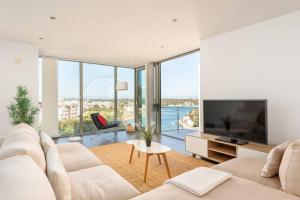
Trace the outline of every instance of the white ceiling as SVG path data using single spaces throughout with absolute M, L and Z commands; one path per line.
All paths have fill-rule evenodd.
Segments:
M 300 0 L 0 0 L 0 38 L 13 40 L 36 44 L 39 48 L 41 55 L 100 63 L 124 66 L 137 66 L 147 62 L 156 61 L 170 57 L 199 48 L 201 39 L 212 36 L 271 18 L 299 10 L 300 6 Z M 57 20 L 50 20 L 49 16 L 55 16 Z M 172 18 L 178 18 L 177 22 L 172 22 Z M 38 40 L 41 36 L 44 40 Z

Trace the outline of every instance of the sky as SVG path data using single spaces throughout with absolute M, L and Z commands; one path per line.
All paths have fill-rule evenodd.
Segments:
M 83 63 L 83 95 L 85 99 L 114 99 L 114 67 L 110 66 L 103 65 L 89 64 Z M 66 61 L 58 60 L 58 91 L 60 99 L 79 99 L 79 63 L 77 62 Z M 117 69 L 118 81 L 124 81 L 128 82 L 128 91 L 119 91 L 118 94 L 119 98 L 134 98 L 134 70 L 129 68 L 125 68 L 119 67 Z
M 200 51 L 192 54 L 188 55 L 162 63 L 161 68 L 161 90 L 162 98 L 198 98 L 199 92 L 199 78 L 200 56 Z M 113 90 L 114 80 L 114 67 L 102 65 L 90 64 L 83 64 L 83 87 L 84 89 L 83 94 L 85 99 L 112 99 L 114 96 Z M 59 99 L 79 99 L 79 63 L 75 62 L 59 60 L 58 63 L 58 87 Z M 124 81 L 128 82 L 128 91 L 118 91 L 118 97 L 121 99 L 127 98 L 132 99 L 134 98 L 134 70 L 129 68 L 123 68 L 119 67 L 117 72 L 118 76 L 118 81 Z M 41 84 L 41 77 L 40 79 L 40 86 Z M 40 95 L 41 93 L 41 86 L 40 88 Z M 41 60 L 40 65 L 41 67 Z
M 199 98 L 199 89 L 200 81 L 199 83 L 200 57 L 200 51 L 195 53 L 191 54 L 168 61 L 161 63 L 161 97 L 164 98 Z
M 80 79 L 79 70 L 80 64 L 77 62 L 65 61 L 59 60 L 58 63 L 58 69 L 57 73 L 58 77 L 58 95 L 59 99 L 67 99 L 65 98 L 79 99 L 80 94 L 79 89 L 79 85 Z

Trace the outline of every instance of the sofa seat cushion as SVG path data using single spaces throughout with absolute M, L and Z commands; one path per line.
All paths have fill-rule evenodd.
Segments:
M 201 197 L 197 196 L 192 193 L 177 186 L 172 184 L 165 184 L 157 188 L 136 197 L 130 200 L 299 200 L 299 198 L 295 196 L 279 190 L 264 186 L 253 181 L 234 176 L 229 180 L 215 188 L 205 195 Z
M 56 200 L 55 196 L 51 186 L 45 174 L 33 161 L 29 156 L 15 156 L 0 161 L 0 180 L 1 184 L 0 191 L 0 199 L 3 200 L 43 200 Z
M 98 166 L 104 164 L 96 156 L 85 147 L 81 144 L 77 143 L 69 143 L 65 144 L 57 144 L 58 151 L 60 155 L 60 157 L 67 172 L 70 172 L 86 168 Z
M 34 138 L 35 141 L 40 144 L 40 137 L 38 132 L 32 127 L 31 126 L 24 123 L 23 123 L 13 126 L 10 132 L 11 133 L 15 133 L 15 132 L 28 134 L 29 135 Z
M 254 181 L 260 184 L 273 188 L 277 189 L 281 189 L 281 186 L 280 181 L 278 176 L 274 176 L 270 178 L 266 178 L 261 176 L 261 171 L 265 163 L 265 161 L 266 160 L 248 157 L 246 158 L 239 158 L 233 159 L 223 163 L 214 166 L 211 168 L 228 172 L 236 176 Z
M 46 165 L 45 156 L 42 147 L 37 143 L 33 137 L 25 133 L 17 132 L 13 132 L 15 133 L 10 133 L 4 140 L 0 150 L 0 159 L 3 159 L 11 157 L 18 155 L 29 155 L 44 172 L 46 169 Z
M 139 191 L 135 188 L 123 178 L 107 165 L 102 165 L 100 166 L 94 167 L 80 170 L 68 173 L 70 178 L 72 194 L 72 200 L 87 200 L 85 199 L 94 200 L 126 200 L 135 196 L 139 194 Z

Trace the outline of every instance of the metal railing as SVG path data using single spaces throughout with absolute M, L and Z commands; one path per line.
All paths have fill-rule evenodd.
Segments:
M 162 106 L 161 109 L 161 119 L 162 131 L 164 131 L 179 130 L 184 129 L 184 123 L 187 123 L 182 119 L 189 114 L 192 110 L 197 109 L 197 107 L 187 106 Z

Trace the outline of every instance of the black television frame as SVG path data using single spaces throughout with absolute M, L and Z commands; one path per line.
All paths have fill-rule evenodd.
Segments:
M 203 113 L 203 118 L 202 122 L 203 128 L 203 132 L 209 134 L 217 136 L 219 136 L 219 137 L 215 139 L 218 140 L 225 142 L 239 144 L 241 145 L 250 142 L 268 145 L 268 108 L 267 99 L 203 99 L 202 103 Z M 214 101 L 219 102 L 217 101 L 230 102 L 244 102 L 248 101 L 249 102 L 254 101 L 259 102 L 257 101 L 264 102 L 265 106 L 265 139 L 266 143 L 263 143 L 255 141 L 248 140 L 244 138 L 238 137 L 234 137 L 221 135 L 213 133 L 207 132 L 205 130 L 205 121 L 204 117 L 205 115 L 204 103 L 210 101 Z

